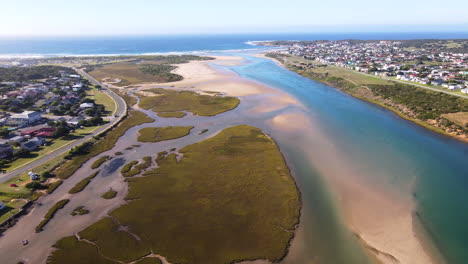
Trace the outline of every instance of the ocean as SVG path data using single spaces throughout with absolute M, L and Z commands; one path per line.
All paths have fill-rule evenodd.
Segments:
M 391 112 L 340 92 L 333 88 L 302 77 L 283 68 L 269 60 L 248 56 L 249 51 L 265 48 L 252 45 L 251 41 L 273 40 L 404 39 L 439 38 L 468 38 L 468 33 L 419 33 L 276 34 L 198 35 L 168 36 L 36 38 L 0 38 L 0 58 L 102 55 L 179 53 L 201 53 L 220 52 L 244 56 L 249 61 L 245 65 L 229 67 L 243 77 L 257 81 L 289 93 L 300 101 L 341 151 L 350 154 L 356 164 L 362 164 L 364 171 L 374 170 L 376 179 L 383 177 L 397 189 L 413 196 L 416 203 L 415 213 L 433 241 L 449 263 L 464 264 L 468 258 L 468 225 L 468 197 L 465 192 L 468 188 L 468 144 L 440 135 L 400 118 Z M 296 170 L 300 175 L 297 180 L 302 189 L 303 198 L 309 200 L 306 218 L 315 223 L 315 227 L 311 224 L 309 236 L 310 244 L 321 249 L 323 260 L 330 259 L 338 261 L 328 263 L 362 263 L 362 257 L 349 252 L 354 246 L 344 247 L 339 243 L 351 243 L 337 231 L 336 216 L 331 209 L 331 204 L 322 198 L 326 195 L 315 179 L 307 176 L 315 173 L 309 169 L 307 164 L 300 164 L 301 156 L 293 149 L 288 149 L 286 142 L 278 142 L 282 148 L 291 159 L 297 160 Z M 312 258 L 321 259 L 312 249 L 301 260 L 287 263 L 310 263 Z M 300 225 L 308 225 L 303 221 Z
M 433 38 L 468 38 L 468 32 L 462 33 L 432 33 L 416 32 L 414 33 L 369 33 L 301 34 L 258 34 L 208 35 L 172 35 L 150 36 L 126 36 L 104 37 L 38 37 L 30 38 L 24 37 L 12 38 L 0 38 L 0 58 L 11 57 L 35 57 L 68 56 L 77 55 L 81 56 L 90 55 L 156 54 L 162 53 L 192 52 L 197 53 L 210 51 L 256 49 L 261 48 L 249 44 L 253 41 L 274 40 L 312 40 L 367 39 L 410 39 Z

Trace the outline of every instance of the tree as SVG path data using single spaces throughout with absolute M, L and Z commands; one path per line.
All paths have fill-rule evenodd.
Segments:
M 62 124 L 57 127 L 55 133 L 54 131 L 53 137 L 56 138 L 64 136 L 69 134 L 69 130 L 67 126 L 65 126 Z
M 26 149 L 22 148 L 21 148 L 14 150 L 13 155 L 13 156 L 19 158 L 25 157 L 30 154 L 30 151 Z
M 0 137 L 4 138 L 8 138 L 9 134 L 10 136 L 10 131 L 6 129 L 0 129 Z
M 31 182 L 25 185 L 25 187 L 33 191 L 35 190 L 42 189 L 47 189 L 47 186 L 43 185 L 38 182 L 34 181 Z

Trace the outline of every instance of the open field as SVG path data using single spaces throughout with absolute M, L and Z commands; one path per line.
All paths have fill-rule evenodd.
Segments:
M 87 91 L 88 98 L 94 99 L 96 104 L 100 104 L 104 106 L 106 111 L 106 115 L 110 115 L 114 113 L 116 109 L 116 104 L 112 98 L 107 94 L 106 93 L 95 88 L 91 89 Z
M 101 81 L 110 81 L 114 84 L 120 86 L 124 86 L 141 83 L 148 82 L 162 83 L 182 80 L 183 76 L 170 72 L 178 67 L 171 65 L 172 64 L 188 63 L 191 60 L 206 60 L 211 58 L 195 56 L 188 55 L 184 55 L 180 56 L 153 56 L 152 58 L 144 59 L 141 58 L 133 60 L 101 65 L 96 65 L 91 67 L 88 73 L 95 78 Z
M 452 122 L 457 124 L 463 127 L 468 128 L 468 112 L 460 112 L 456 113 L 452 113 L 440 115 L 443 117 L 451 121 Z
M 138 141 L 141 142 L 156 142 L 174 139 L 182 137 L 188 135 L 193 128 L 193 126 L 188 127 L 174 126 L 168 127 L 150 127 L 139 130 L 140 136 L 139 134 Z
M 187 111 L 200 116 L 213 116 L 233 109 L 237 107 L 240 101 L 237 97 L 228 97 L 205 95 L 201 95 L 195 92 L 189 91 L 182 91 L 156 88 L 154 89 L 145 90 L 145 97 L 141 92 L 136 94 L 141 97 L 140 98 L 139 106 L 144 109 L 151 109 L 155 112 L 166 112 Z M 150 93 L 155 94 L 151 97 Z
M 123 120 L 118 126 L 106 133 L 106 135 L 93 145 L 87 154 L 77 156 L 72 159 L 56 170 L 56 175 L 60 178 L 65 179 L 69 177 L 79 168 L 87 161 L 91 158 L 99 154 L 112 148 L 119 138 L 130 128 L 141 124 L 150 122 L 155 121 L 149 117 L 145 114 L 139 111 L 130 111 L 128 117 Z
M 179 152 L 184 156 L 178 163 L 174 153 L 158 160 L 158 168 L 145 172 L 142 177 L 129 178 L 129 192 L 126 198 L 128 203 L 111 213 L 111 218 L 106 218 L 92 225 L 79 233 L 80 237 L 92 241 L 109 260 L 133 261 L 151 251 L 164 257 L 171 263 L 218 263 L 230 263 L 242 260 L 267 259 L 274 262 L 280 260 L 285 254 L 299 217 L 300 200 L 298 191 L 281 154 L 274 141 L 257 128 L 243 125 L 226 129 L 210 139 L 182 148 Z M 87 258 L 98 258 L 96 247 L 83 240 L 78 242 L 74 237 L 67 237 L 56 243 L 58 250 L 53 252 L 49 259 L 49 264 L 62 263 L 84 263 L 77 256 L 84 253 Z

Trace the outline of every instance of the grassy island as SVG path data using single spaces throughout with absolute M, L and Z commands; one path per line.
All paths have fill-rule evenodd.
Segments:
M 160 112 L 156 114 L 160 117 L 167 118 L 181 118 L 187 115 L 186 113 L 182 112 Z
M 188 135 L 193 128 L 193 126 L 188 127 L 176 126 L 171 126 L 169 127 L 150 127 L 139 130 L 140 136 L 139 134 L 138 141 L 141 142 L 157 142 L 174 139 L 180 138 Z
M 299 217 L 300 205 L 299 193 L 276 143 L 259 129 L 244 125 L 240 125 L 226 129 L 210 139 L 190 145 L 179 150 L 184 156 L 177 162 L 175 154 L 169 154 L 157 160 L 159 167 L 145 172 L 142 177 L 128 178 L 129 192 L 126 198 L 127 203 L 113 211 L 110 216 L 90 226 L 78 234 L 83 240 L 79 241 L 74 237 L 67 237 L 57 242 L 48 263 L 83 263 L 83 259 L 73 257 L 83 254 L 95 263 L 107 263 L 136 261 L 150 252 L 164 256 L 170 263 L 191 264 L 201 263 L 206 264 L 232 263 L 243 260 L 266 259 L 273 262 L 279 261 L 285 255 Z
M 151 109 L 155 112 L 174 112 L 187 111 L 200 116 L 213 116 L 233 109 L 237 107 L 240 101 L 237 97 L 222 96 L 216 95 L 204 95 L 191 91 L 184 91 L 159 88 L 153 89 L 145 90 L 145 92 L 154 94 L 154 96 L 148 96 L 146 93 L 145 96 L 140 96 L 140 101 L 139 106 L 144 109 Z

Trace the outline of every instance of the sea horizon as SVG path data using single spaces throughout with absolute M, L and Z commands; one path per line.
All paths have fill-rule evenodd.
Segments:
M 272 48 L 258 46 L 253 43 L 259 41 L 286 40 L 341 40 L 348 39 L 371 40 L 394 40 L 417 39 L 459 39 L 468 38 L 468 32 L 424 32 L 363 32 L 310 33 L 245 33 L 223 34 L 174 34 L 142 35 L 62 36 L 0 36 L 0 59 L 18 59 L 60 57 L 113 56 L 155 55 L 168 54 L 197 54 L 222 51 L 267 50 Z

